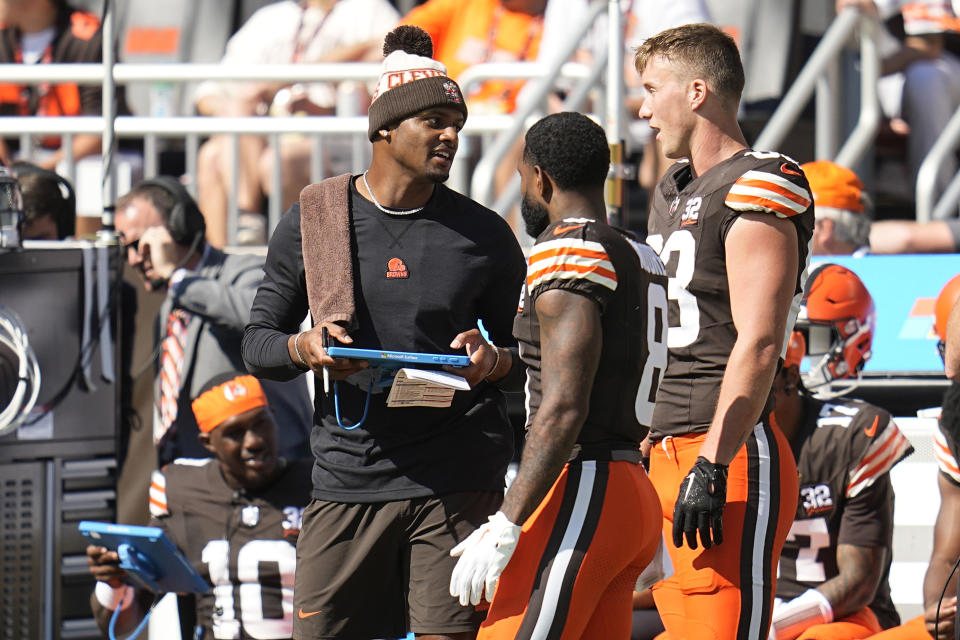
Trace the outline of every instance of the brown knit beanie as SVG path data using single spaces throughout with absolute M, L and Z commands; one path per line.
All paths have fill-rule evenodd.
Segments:
M 375 140 L 379 130 L 429 108 L 438 107 L 449 107 L 460 111 L 466 120 L 467 110 L 460 87 L 447 76 L 446 66 L 432 58 L 433 46 L 429 35 L 418 27 L 405 25 L 396 28 L 385 36 L 383 52 L 385 57 L 379 81 L 368 114 L 368 136 L 371 141 Z

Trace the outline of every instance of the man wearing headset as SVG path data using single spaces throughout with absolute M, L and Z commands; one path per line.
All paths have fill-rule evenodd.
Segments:
M 197 425 L 188 403 L 208 377 L 225 370 L 244 370 L 239 347 L 256 290 L 262 278 L 263 257 L 225 253 L 204 242 L 205 221 L 195 201 L 175 178 L 163 176 L 141 182 L 118 200 L 115 224 L 124 244 L 129 265 L 141 274 L 147 290 L 165 292 L 155 329 L 155 354 L 157 371 L 154 389 L 153 435 L 161 465 L 180 457 L 205 457 L 209 455 L 197 439 Z M 268 382 L 263 383 L 280 428 L 279 443 L 280 454 L 293 460 L 305 455 L 311 408 L 304 380 L 286 383 Z

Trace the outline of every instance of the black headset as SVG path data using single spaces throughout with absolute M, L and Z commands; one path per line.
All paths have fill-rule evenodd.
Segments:
M 184 246 L 197 245 L 204 235 L 206 229 L 205 220 L 195 200 L 177 178 L 165 175 L 155 177 L 139 182 L 138 187 L 153 186 L 161 188 L 172 196 L 174 200 L 174 205 L 170 211 L 168 225 L 171 236 L 176 243 Z
M 64 202 L 69 211 L 72 216 L 67 223 L 68 227 L 63 235 L 71 236 L 75 234 L 76 200 L 75 190 L 69 180 L 50 170 L 51 177 L 55 179 L 59 187 L 60 192 Z
M 62 238 L 75 235 L 76 223 L 76 198 L 74 189 L 69 180 L 55 172 L 24 161 L 16 161 L 10 167 L 18 178 L 24 176 L 34 174 L 43 176 L 55 182 L 58 187 L 57 191 L 69 214 L 66 218 L 57 217 L 56 222 L 58 235 Z

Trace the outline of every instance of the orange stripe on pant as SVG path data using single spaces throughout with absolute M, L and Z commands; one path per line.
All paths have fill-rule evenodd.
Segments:
M 871 640 L 932 640 L 932 637 L 926 629 L 925 622 L 923 616 L 918 616 L 897 627 L 882 632 L 870 637 Z
M 640 573 L 653 557 L 659 543 L 661 514 L 656 494 L 643 468 L 631 462 L 580 461 L 566 465 L 548 494 L 533 515 L 524 523 L 516 551 L 502 574 L 486 619 L 478 634 L 478 640 L 507 640 L 537 638 L 564 640 L 578 638 L 591 639 L 628 638 L 630 633 L 633 586 Z
M 780 430 L 759 423 L 729 466 L 727 485 L 727 501 L 723 515 L 723 542 L 707 550 L 674 547 L 672 541 L 673 512 L 680 485 L 699 455 L 706 433 L 665 438 L 654 444 L 651 453 L 651 479 L 659 495 L 664 516 L 663 531 L 675 572 L 673 576 L 653 586 L 653 595 L 669 638 L 673 640 L 722 640 L 767 638 L 779 557 L 795 513 L 798 495 L 797 471 L 789 445 Z

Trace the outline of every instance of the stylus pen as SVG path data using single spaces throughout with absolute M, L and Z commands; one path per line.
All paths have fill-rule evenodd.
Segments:
M 322 367 L 323 388 L 325 396 L 329 394 L 330 379 L 329 378 L 329 372 L 327 366 Z M 328 344 L 329 340 L 327 327 L 322 327 L 322 341 L 325 350 L 329 346 Z

